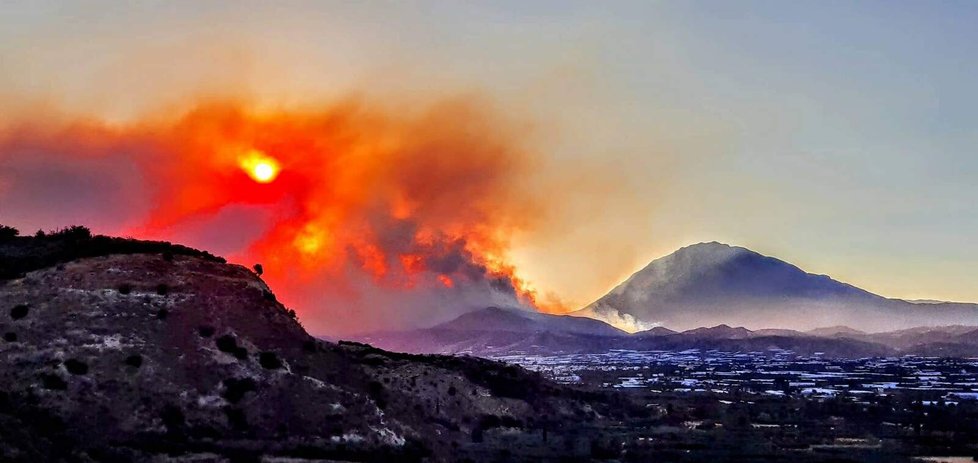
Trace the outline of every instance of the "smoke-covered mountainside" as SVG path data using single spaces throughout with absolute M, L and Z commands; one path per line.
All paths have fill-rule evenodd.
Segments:
M 805 330 L 834 325 L 843 325 L 863 331 L 884 331 L 926 326 L 978 324 L 978 304 L 934 302 L 923 304 L 882 297 L 823 275 L 810 274 L 790 264 L 743 248 L 712 242 L 685 247 L 668 256 L 653 261 L 601 298 L 576 314 L 604 320 L 629 320 L 640 326 L 662 325 L 675 329 L 686 329 L 719 324 L 746 326 L 753 329 L 770 327 Z
M 0 284 L 0 461 L 259 461 L 265 458 L 301 458 L 362 461 L 483 460 L 497 454 L 498 432 L 538 437 L 525 450 L 539 452 L 559 442 L 556 423 L 593 423 L 628 407 L 607 408 L 604 394 L 575 392 L 522 369 L 482 359 L 396 354 L 355 343 L 330 343 L 311 338 L 257 275 L 246 269 L 189 249 L 163 244 L 81 236 L 72 236 L 74 250 L 101 246 L 100 251 L 73 255 L 54 241 L 70 237 L 21 238 L 0 245 L 3 263 L 19 262 Z M 34 263 L 29 262 L 34 250 L 60 247 Z M 508 455 L 514 460 L 533 460 L 514 449 Z

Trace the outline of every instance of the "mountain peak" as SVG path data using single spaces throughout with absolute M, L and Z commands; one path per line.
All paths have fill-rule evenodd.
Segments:
M 714 240 L 714 241 L 696 243 L 691 245 L 684 246 L 679 250 L 688 249 L 692 249 L 715 248 L 732 248 L 737 247 L 728 244 L 719 242 Z
M 711 327 L 703 327 L 690 330 L 683 332 L 683 334 L 701 337 L 724 339 L 741 339 L 749 337 L 752 333 L 751 331 L 743 327 L 732 327 L 726 324 L 722 324 Z
M 952 324 L 968 322 L 978 315 L 978 307 L 971 305 L 941 307 L 940 313 L 927 309 L 928 305 L 888 299 L 823 275 L 811 274 L 792 264 L 742 247 L 711 241 L 686 246 L 666 256 L 654 260 L 613 289 L 606 295 L 583 309 L 579 314 L 619 324 L 623 319 L 633 326 L 665 325 L 680 330 L 719 324 L 755 329 L 773 326 L 797 330 L 810 330 L 818 327 L 843 324 L 866 330 L 892 330 L 914 325 Z
M 724 254 L 728 254 L 744 252 L 753 252 L 746 248 L 731 245 L 715 241 L 708 242 L 702 242 L 682 247 L 673 253 L 672 255 L 681 254 L 693 254 L 706 255 L 719 253 Z

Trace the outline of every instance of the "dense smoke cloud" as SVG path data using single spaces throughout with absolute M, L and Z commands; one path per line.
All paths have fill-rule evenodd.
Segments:
M 538 221 L 543 209 L 526 181 L 536 158 L 526 150 L 522 132 L 477 99 L 458 99 L 405 109 L 353 100 L 312 109 L 253 111 L 243 104 L 225 102 L 195 105 L 183 111 L 119 124 L 90 119 L 69 120 L 55 124 L 35 118 L 7 125 L 0 141 L 0 215 L 19 226 L 52 228 L 70 223 L 88 224 L 100 232 L 185 241 L 225 253 L 240 264 L 264 263 L 266 278 L 313 332 L 338 333 L 423 326 L 471 309 L 492 304 L 540 308 L 534 296 L 506 260 L 512 234 Z

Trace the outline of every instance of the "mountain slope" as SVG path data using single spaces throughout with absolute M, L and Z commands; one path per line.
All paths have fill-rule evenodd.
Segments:
M 633 319 L 640 323 L 664 325 L 674 329 L 690 329 L 705 325 L 726 324 L 757 328 L 774 327 L 798 330 L 810 330 L 818 327 L 841 324 L 867 331 L 881 331 L 931 325 L 978 324 L 978 305 L 953 303 L 916 304 L 905 301 L 886 298 L 824 276 L 807 273 L 793 265 L 746 249 L 713 242 L 685 247 L 668 256 L 655 260 L 602 297 L 575 314 L 608 320 Z
M 731 327 L 727 325 L 718 325 L 713 327 L 702 327 L 689 330 L 682 332 L 684 336 L 692 338 L 711 339 L 745 339 L 751 337 L 752 332 L 743 327 Z
M 259 278 L 247 269 L 194 253 L 169 253 L 163 244 L 160 253 L 119 255 L 107 249 L 97 257 L 56 259 L 62 264 L 25 271 L 0 281 L 0 457 L 1 461 L 206 461 L 258 461 L 264 457 L 384 461 L 450 460 L 465 457 L 480 461 L 488 454 L 482 436 L 500 423 L 518 429 L 595 416 L 602 401 L 579 402 L 570 392 L 521 369 L 479 359 L 396 354 L 357 344 L 333 344 L 311 338 Z
M 610 348 L 628 334 L 602 321 L 581 317 L 553 315 L 511 308 L 490 307 L 462 315 L 454 319 L 427 329 L 398 332 L 371 333 L 357 339 L 388 350 L 404 352 L 450 354 L 461 353 L 483 355 L 518 352 L 532 353 L 581 352 Z
M 625 332 L 604 322 L 590 318 L 548 314 L 513 308 L 488 307 L 483 309 L 464 314 L 450 321 L 436 326 L 440 329 L 450 330 L 475 331 L 479 330 L 490 331 L 500 331 L 526 333 L 534 332 L 571 333 L 596 336 L 623 336 Z
M 831 357 L 857 357 L 889 355 L 895 351 L 883 344 L 861 339 L 839 338 L 820 338 L 788 330 L 767 330 L 751 331 L 742 327 L 718 326 L 688 330 L 680 333 L 661 327 L 629 335 L 602 323 L 583 318 L 530 313 L 516 309 L 487 308 L 428 329 L 370 334 L 358 339 L 389 350 L 416 353 L 461 354 L 483 356 L 518 355 L 534 355 L 599 353 L 617 349 L 636 350 L 680 350 L 694 349 L 736 352 L 765 352 L 773 349 L 788 350 L 805 356 L 819 352 Z

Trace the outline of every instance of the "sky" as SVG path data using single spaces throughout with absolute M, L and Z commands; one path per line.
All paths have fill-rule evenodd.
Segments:
M 445 233 L 435 241 L 442 257 L 458 241 L 461 259 L 490 279 L 507 279 L 506 297 L 555 312 L 583 307 L 653 259 L 690 243 L 713 240 L 740 245 L 890 297 L 978 301 L 973 269 L 978 259 L 978 122 L 978 5 L 972 2 L 713 1 L 631 2 L 30 2 L 6 1 L 0 9 L 0 221 L 28 231 L 84 222 L 98 232 L 179 240 L 247 261 L 282 254 L 278 246 L 297 245 L 312 224 L 337 231 L 337 249 L 357 249 L 350 261 L 368 268 L 371 245 L 393 260 L 391 223 L 406 220 L 417 233 Z M 252 192 L 246 184 L 212 179 L 238 168 L 231 158 L 251 149 L 242 140 L 295 151 L 265 153 L 284 162 L 280 179 Z M 375 274 L 326 293 L 286 287 L 300 313 L 315 314 L 322 298 L 393 284 Z M 357 183 L 356 201 L 296 184 Z M 221 143 L 186 141 L 227 125 L 248 127 Z M 311 145 L 368 152 L 338 164 Z M 433 285 L 416 307 L 452 305 Z M 400 303 L 388 295 L 362 298 L 356 310 Z M 386 223 L 378 224 L 376 202 L 392 208 Z M 311 287 L 326 267 L 342 265 L 331 259 L 307 277 Z M 284 141 L 298 130 L 307 152 Z M 428 322 L 454 312 L 440 308 L 422 319 Z M 372 327 L 387 315 L 356 322 Z M 373 242 L 356 241 L 365 226 Z M 423 283 L 397 280 L 400 290 Z M 465 296 L 475 305 L 486 292 Z M 412 207 L 398 213 L 398 200 Z

